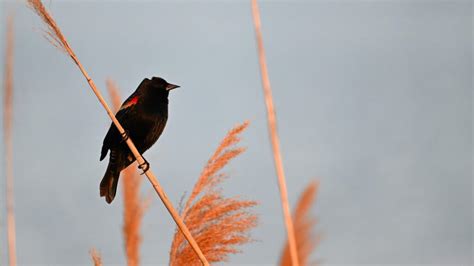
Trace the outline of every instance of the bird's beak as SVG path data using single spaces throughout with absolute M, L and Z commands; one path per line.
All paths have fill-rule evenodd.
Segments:
M 168 91 L 181 87 L 179 85 L 169 84 L 166 86 L 166 90 Z

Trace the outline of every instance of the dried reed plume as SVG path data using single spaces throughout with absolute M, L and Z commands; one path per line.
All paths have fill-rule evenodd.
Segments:
M 94 266 L 102 266 L 102 260 L 100 255 L 97 250 L 93 249 L 91 249 L 90 252 L 91 258 L 94 264 Z
M 7 28 L 5 60 L 4 87 L 4 136 L 6 168 L 6 190 L 7 224 L 8 257 L 10 266 L 14 266 L 17 264 L 16 257 L 16 233 L 15 226 L 14 203 L 13 172 L 13 149 L 12 134 L 13 112 L 13 52 L 14 43 L 13 20 L 13 16 L 9 15 L 7 23 Z
M 140 234 L 140 228 L 142 219 L 148 202 L 140 198 L 140 188 L 142 179 L 137 173 L 135 167 L 130 166 L 125 169 L 121 178 L 124 204 L 124 223 L 123 227 L 124 245 L 125 246 L 127 263 L 130 266 L 135 266 L 140 265 L 140 254 L 139 250 L 142 238 Z M 121 98 L 116 84 L 112 80 L 107 80 L 107 88 L 112 101 L 112 104 L 115 111 L 118 111 L 121 105 Z
M 118 87 L 114 81 L 110 79 L 107 79 L 106 83 L 108 92 L 111 99 L 112 107 L 113 105 L 114 112 L 118 112 L 119 108 L 120 110 L 121 102 L 122 102 Z
M 67 53 L 72 59 L 78 67 L 99 101 L 102 105 L 118 130 L 120 134 L 125 134 L 125 131 L 106 102 L 101 93 L 97 88 L 95 84 L 80 62 L 57 25 L 53 19 L 44 7 L 41 0 L 27 0 L 29 5 L 37 15 L 41 18 L 48 28 L 47 35 L 56 47 Z M 209 265 L 201 250 L 190 233 L 189 230 L 180 218 L 179 213 L 175 210 L 150 167 L 145 173 L 150 182 L 165 206 L 170 214 L 201 261 L 203 265 Z M 145 160 L 138 151 L 132 140 L 129 138 L 125 141 L 139 165 L 145 165 Z
M 48 12 L 40 0 L 27 0 L 28 4 L 43 21 L 47 25 L 48 29 L 44 31 L 45 37 L 56 47 L 62 51 L 68 54 L 72 57 L 75 57 L 74 53 L 60 29 L 57 25 L 55 21 L 52 17 Z
M 319 184 L 318 182 L 314 181 L 309 184 L 299 198 L 293 217 L 295 222 L 295 233 L 298 255 L 300 265 L 316 265 L 316 263 L 309 263 L 310 256 L 316 246 L 319 242 L 319 237 L 313 230 L 317 221 L 316 218 L 312 217 L 310 212 L 314 204 Z M 280 258 L 280 266 L 291 266 L 291 261 L 288 241 L 285 245 Z
M 252 11 L 257 42 L 258 51 L 261 74 L 263 88 L 266 106 L 269 133 L 273 150 L 273 155 L 278 181 L 281 201 L 287 233 L 292 265 L 297 266 L 299 265 L 298 260 L 295 236 L 288 199 L 285 176 L 281 155 L 277 130 L 276 117 L 273 103 L 271 87 L 266 62 L 262 36 L 260 15 L 257 0 L 252 0 Z
M 228 260 L 228 255 L 240 252 L 236 247 L 251 241 L 248 231 L 257 225 L 257 216 L 251 213 L 248 209 L 258 204 L 254 201 L 247 201 L 236 198 L 227 198 L 222 195 L 219 185 L 226 176 L 219 172 L 231 160 L 241 154 L 246 149 L 232 147 L 240 141 L 239 135 L 248 127 L 248 121 L 230 130 L 212 156 L 203 170 L 183 208 L 181 214 L 186 224 L 195 237 L 209 262 L 220 262 Z M 199 261 L 181 235 L 176 230 L 170 251 L 170 266 L 189 265 L 197 265 Z

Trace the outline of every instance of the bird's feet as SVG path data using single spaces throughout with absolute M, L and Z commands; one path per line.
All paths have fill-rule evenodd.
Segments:
M 126 142 L 129 138 L 129 134 L 128 130 L 126 130 L 122 133 L 121 134 L 121 142 Z
M 142 170 L 143 172 L 140 174 L 142 175 L 146 173 L 149 169 L 150 168 L 150 164 L 145 160 L 147 159 L 142 158 L 144 159 L 144 163 L 138 165 L 138 168 Z

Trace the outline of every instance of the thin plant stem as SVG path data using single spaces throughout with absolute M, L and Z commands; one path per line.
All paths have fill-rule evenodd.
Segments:
M 97 88 L 94 82 L 76 56 L 69 44 L 52 17 L 46 10 L 40 0 L 28 0 L 28 3 L 47 25 L 50 31 L 46 33 L 52 40 L 53 44 L 58 44 L 55 46 L 66 52 L 76 64 L 87 81 L 90 87 L 114 124 L 118 130 L 120 134 L 125 134 L 125 131 L 106 102 L 101 93 Z M 193 237 L 168 198 L 150 167 L 144 174 L 145 174 L 175 222 L 201 261 L 202 265 L 209 265 L 201 250 Z M 130 137 L 125 141 L 139 165 L 145 164 L 145 160 L 139 152 Z
M 287 233 L 288 242 L 289 246 L 292 264 L 294 266 L 299 266 L 294 229 L 288 200 L 286 183 L 278 136 L 277 130 L 276 117 L 273 103 L 272 94 L 264 50 L 260 16 L 257 0 L 252 0 L 251 4 L 258 49 L 259 60 L 262 82 L 267 113 L 268 127 L 273 153 L 274 162 L 278 179 L 279 188 L 281 201 Z
M 17 262 L 16 253 L 16 233 L 15 226 L 14 203 L 13 170 L 13 152 L 12 133 L 13 111 L 13 50 L 14 44 L 13 21 L 13 16 L 9 15 L 7 23 L 7 36 L 5 68 L 5 80 L 4 87 L 5 91 L 4 98 L 4 135 L 6 167 L 6 196 L 7 218 L 7 234 L 8 250 L 9 266 L 16 266 Z

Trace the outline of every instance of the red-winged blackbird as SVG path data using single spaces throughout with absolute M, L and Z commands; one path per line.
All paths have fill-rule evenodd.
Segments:
M 138 151 L 142 154 L 147 150 L 158 140 L 164 129 L 167 121 L 168 113 L 168 99 L 169 91 L 180 86 L 171 84 L 160 78 L 154 76 L 151 80 L 147 78 L 142 81 L 134 93 L 124 102 L 116 115 L 117 119 L 126 131 L 126 136 L 122 136 L 113 123 L 110 127 L 104 139 L 100 159 L 102 161 L 110 149 L 110 154 L 109 163 L 105 174 L 100 184 L 100 196 L 105 198 L 107 203 L 111 203 L 115 196 L 119 178 L 120 172 L 136 160 L 124 140 L 128 137 L 132 139 Z

